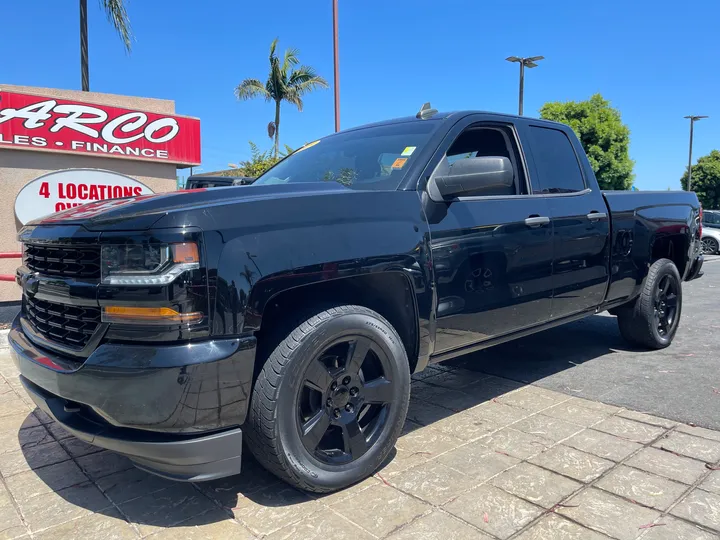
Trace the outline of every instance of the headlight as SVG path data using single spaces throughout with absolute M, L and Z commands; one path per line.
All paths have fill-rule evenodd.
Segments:
M 102 283 L 113 285 L 164 285 L 170 283 L 185 271 L 199 269 L 199 257 L 197 243 L 180 243 L 173 244 L 103 245 L 101 251 Z

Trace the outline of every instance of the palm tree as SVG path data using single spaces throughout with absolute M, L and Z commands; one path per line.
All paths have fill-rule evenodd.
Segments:
M 118 33 L 124 44 L 126 51 L 130 53 L 131 47 L 132 34 L 129 20 L 123 0 L 99 0 L 101 5 L 105 11 L 108 19 L 113 25 Z M 87 8 L 87 0 L 80 0 L 80 27 L 81 49 L 81 61 L 82 91 L 89 91 L 89 72 L 88 49 L 88 31 Z
M 274 135 L 274 157 L 278 158 L 279 148 L 280 107 L 283 100 L 295 105 L 301 113 L 303 109 L 302 96 L 311 91 L 318 88 L 328 88 L 328 84 L 325 79 L 319 76 L 311 66 L 299 65 L 298 55 L 299 51 L 294 48 L 286 49 L 282 60 L 276 55 L 277 37 L 271 44 L 269 57 L 270 69 L 267 81 L 263 84 L 260 80 L 249 78 L 242 81 L 235 89 L 235 95 L 240 100 L 246 100 L 257 97 L 264 97 L 266 101 L 275 101 L 275 121 L 268 124 L 268 134 L 272 139 Z

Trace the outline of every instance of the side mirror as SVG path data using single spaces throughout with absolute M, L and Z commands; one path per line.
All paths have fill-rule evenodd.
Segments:
M 444 170 L 440 170 L 430 181 L 427 188 L 431 199 L 437 202 L 449 200 L 462 196 L 476 196 L 511 195 L 515 193 L 514 184 L 514 175 L 511 161 L 506 157 L 495 156 L 491 157 L 476 157 L 457 160 Z

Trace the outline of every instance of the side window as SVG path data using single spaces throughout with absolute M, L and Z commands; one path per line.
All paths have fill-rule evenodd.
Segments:
M 477 156 L 477 151 L 472 151 L 474 152 L 469 152 L 462 154 L 447 155 L 447 159 L 449 164 L 451 165 L 457 161 L 468 158 Z
M 512 195 L 527 194 L 527 190 L 522 163 L 512 130 L 506 126 L 484 127 L 471 127 L 462 132 L 453 143 L 446 153 L 443 166 L 442 162 L 440 166 L 451 167 L 456 163 L 467 158 L 482 157 L 493 157 L 498 156 L 508 158 L 513 166 L 514 178 L 514 185 L 509 189 L 505 189 L 497 193 L 488 193 L 484 195 Z
M 538 182 L 542 193 L 571 193 L 585 190 L 585 184 L 582 173 L 576 154 L 568 137 L 560 130 L 536 126 L 529 126 L 529 136 L 538 176 Z
M 712 212 L 704 212 L 703 215 L 703 223 L 710 225 L 716 225 L 720 224 L 720 215 L 717 214 Z

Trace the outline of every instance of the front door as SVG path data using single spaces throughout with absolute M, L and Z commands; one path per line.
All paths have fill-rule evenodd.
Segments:
M 426 212 L 430 226 L 431 248 L 437 295 L 437 311 L 435 353 L 457 349 L 548 320 L 552 301 L 552 229 L 549 206 L 543 197 L 530 197 L 525 168 L 513 127 L 505 124 L 484 123 L 470 125 L 450 144 L 434 173 L 440 173 L 455 160 L 478 156 L 503 156 L 509 158 L 515 171 L 515 188 L 489 196 L 461 197 L 449 203 L 427 203 Z

